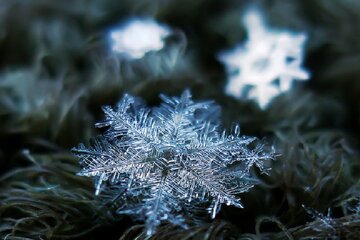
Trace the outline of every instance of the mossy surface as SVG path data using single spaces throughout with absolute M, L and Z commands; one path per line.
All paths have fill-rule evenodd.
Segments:
M 305 51 L 305 66 L 312 74 L 311 80 L 295 85 L 292 90 L 275 98 L 266 110 L 261 110 L 254 102 L 234 99 L 224 94 L 226 75 L 224 67 L 215 57 L 219 51 L 233 47 L 247 37 L 239 18 L 247 5 L 247 1 L 185 0 L 163 1 L 159 0 L 147 1 L 78 0 L 74 1 L 46 0 L 2 0 L 0 7 L 0 239 L 312 239 L 355 239 L 360 236 L 360 67 L 360 3 L 356 0 L 293 0 L 259 1 L 270 24 L 274 27 L 306 32 L 309 36 Z M 94 196 L 93 181 L 75 175 L 79 170 L 78 160 L 70 153 L 70 148 L 97 136 L 99 132 L 94 127 L 94 123 L 103 119 L 100 106 L 115 104 L 125 92 L 140 96 L 150 105 L 158 105 L 158 94 L 178 95 L 185 89 L 191 89 L 195 99 L 213 99 L 222 107 L 222 120 L 225 128 L 230 128 L 233 122 L 240 123 L 242 133 L 265 139 L 269 146 L 273 145 L 278 157 L 271 163 L 271 175 L 259 175 L 260 183 L 249 192 L 241 195 L 245 209 L 223 208 L 215 220 L 204 219 L 186 230 L 163 224 L 154 236 L 147 238 L 142 223 L 117 215 L 115 211 L 119 206 L 108 196 Z M 153 17 L 180 31 L 179 35 L 167 40 L 166 47 L 157 53 L 151 52 L 142 59 L 127 63 L 111 53 L 107 36 L 109 30 L 133 15 Z M 326 224 L 326 217 L 330 208 L 331 228 Z M 312 209 L 321 215 L 312 216 L 305 208 Z

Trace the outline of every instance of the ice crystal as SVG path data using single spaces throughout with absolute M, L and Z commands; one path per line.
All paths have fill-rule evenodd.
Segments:
M 112 50 L 120 54 L 129 59 L 135 59 L 142 58 L 147 52 L 152 51 L 158 51 L 164 47 L 164 38 L 170 34 L 170 29 L 163 25 L 158 24 L 156 21 L 149 19 L 130 19 L 125 25 L 120 28 L 115 29 L 110 32 L 110 36 L 112 43 Z
M 225 90 L 227 94 L 240 98 L 247 98 L 256 100 L 261 108 L 265 108 L 270 101 L 276 96 L 285 91 L 289 90 L 294 80 L 305 80 L 309 78 L 309 73 L 301 67 L 303 59 L 303 50 L 306 39 L 306 34 L 302 33 L 295 33 L 283 30 L 272 30 L 266 27 L 260 11 L 256 9 L 251 9 L 245 13 L 243 21 L 248 33 L 248 38 L 246 43 L 237 47 L 232 50 L 224 52 L 219 55 L 220 60 L 225 63 L 230 73 L 227 85 Z
M 309 208 L 304 205 L 302 205 L 302 206 L 309 215 L 316 221 L 320 223 L 319 225 L 313 224 L 311 224 L 312 228 L 316 231 L 317 231 L 321 232 L 321 228 L 326 228 L 332 230 L 333 233 L 335 233 L 335 227 L 334 229 L 335 223 L 335 222 L 333 218 L 331 216 L 331 211 L 329 208 L 327 215 L 325 215 L 315 210 L 316 209 Z
M 261 172 L 267 172 L 265 165 L 266 160 L 272 158 L 272 153 L 265 153 L 261 144 L 257 144 L 256 138 L 241 136 L 237 125 L 231 134 L 220 132 L 218 120 L 213 112 L 220 108 L 211 101 L 205 101 L 197 102 L 192 100 L 190 92 L 186 90 L 180 97 L 171 97 L 160 95 L 163 102 L 160 106 L 150 109 L 143 105 L 140 100 L 126 94 L 114 109 L 108 106 L 103 107 L 106 117 L 104 121 L 95 125 L 99 127 L 108 127 L 107 131 L 89 148 L 82 145 L 72 150 L 81 160 L 82 170 L 78 175 L 96 178 L 96 194 L 103 190 L 107 195 L 112 191 L 119 195 L 114 198 L 122 202 L 122 206 L 118 209 L 118 213 L 131 215 L 140 220 L 146 220 L 147 234 L 152 234 L 158 225 L 165 220 L 186 228 L 185 215 L 192 214 L 194 209 L 205 206 L 213 219 L 223 203 L 239 207 L 243 207 L 237 195 L 246 191 L 254 185 L 254 180 L 249 169 L 254 165 L 258 167 Z

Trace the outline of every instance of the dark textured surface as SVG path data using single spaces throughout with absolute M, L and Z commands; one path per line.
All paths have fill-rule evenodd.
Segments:
M 224 208 L 215 220 L 184 230 L 165 225 L 151 239 L 256 239 L 260 237 L 274 239 L 324 238 L 353 239 L 360 235 L 360 216 L 354 209 L 360 201 L 359 182 L 360 158 L 359 152 L 360 122 L 360 2 L 356 0 L 271 0 L 262 2 L 264 12 L 272 26 L 306 32 L 310 35 L 305 50 L 306 58 L 305 65 L 313 77 L 307 82 L 299 84 L 293 90 L 274 99 L 267 110 L 261 111 L 252 101 L 240 101 L 224 95 L 223 90 L 226 80 L 225 69 L 216 59 L 216 54 L 241 42 L 246 36 L 239 18 L 249 1 L 183 0 L 164 1 L 128 0 L 123 1 L 99 0 L 50 1 L 46 0 L 1 0 L 0 7 L 0 238 L 19 239 L 120 239 L 144 238 L 142 225 L 127 218 L 119 218 L 113 211 L 117 207 L 115 203 L 94 196 L 93 183 L 74 174 L 79 171 L 78 161 L 69 152 L 70 148 L 97 135 L 94 122 L 102 119 L 100 105 L 113 104 L 126 92 L 142 97 L 150 105 L 159 104 L 158 94 L 178 95 L 186 88 L 191 89 L 195 99 L 212 99 L 222 106 L 222 116 L 225 128 L 229 128 L 233 122 L 240 122 L 243 134 L 265 138 L 269 145 L 273 144 L 280 156 L 272 164 L 272 173 L 268 176 L 260 175 L 261 183 L 248 193 L 242 195 L 245 209 Z M 108 30 L 130 16 L 151 16 L 183 32 L 187 38 L 186 44 L 178 38 L 168 40 L 167 47 L 158 53 L 150 53 L 143 59 L 128 63 L 121 62 L 118 57 L 109 55 L 107 36 Z M 302 204 L 325 215 L 332 209 L 333 228 L 329 228 L 306 212 Z

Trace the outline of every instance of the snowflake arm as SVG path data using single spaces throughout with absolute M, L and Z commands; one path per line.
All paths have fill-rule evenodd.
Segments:
M 100 188 L 103 181 L 107 181 L 109 179 L 112 183 L 116 183 L 118 181 L 122 174 L 130 172 L 133 176 L 135 171 L 147 171 L 155 163 L 151 159 L 147 159 L 138 152 L 123 152 L 118 146 L 109 144 L 110 143 L 103 140 L 97 140 L 92 148 L 86 148 L 82 144 L 78 147 L 73 149 L 73 151 L 78 157 L 82 159 L 81 164 L 83 167 L 82 171 L 77 174 L 81 176 L 96 177 L 98 178 L 96 186 L 96 195 L 100 194 Z

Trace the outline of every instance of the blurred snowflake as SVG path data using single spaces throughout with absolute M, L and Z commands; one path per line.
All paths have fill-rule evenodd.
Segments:
M 224 52 L 219 55 L 219 59 L 225 63 L 231 75 L 228 80 L 228 83 L 225 90 L 227 94 L 240 98 L 244 98 L 255 99 L 261 108 L 265 108 L 270 101 L 276 96 L 285 91 L 289 90 L 294 80 L 305 80 L 309 78 L 309 73 L 301 67 L 303 59 L 303 50 L 306 37 L 305 33 L 294 33 L 287 31 L 277 31 L 266 28 L 261 12 L 253 8 L 246 12 L 243 21 L 248 33 L 248 41 L 243 45 L 239 46 L 232 50 Z
M 265 165 L 266 160 L 273 157 L 272 153 L 265 153 L 261 144 L 256 144 L 255 138 L 240 136 L 239 127 L 235 127 L 233 134 L 219 133 L 218 115 L 213 113 L 220 108 L 210 101 L 198 102 L 193 102 L 189 91 L 185 91 L 180 97 L 169 97 L 162 95 L 163 104 L 156 108 L 149 109 L 142 104 L 140 100 L 128 95 L 124 96 L 115 109 L 107 106 L 103 108 L 106 115 L 105 121 L 97 124 L 96 127 L 109 127 L 104 136 L 96 141 L 93 147 L 86 148 L 83 144 L 73 150 L 80 159 L 83 170 L 78 174 L 82 176 L 96 177 L 96 195 L 102 188 L 102 182 L 109 180 L 107 187 L 103 190 L 106 196 L 116 194 L 113 199 L 120 202 L 117 212 L 121 214 L 129 214 L 140 220 L 146 220 L 147 235 L 151 235 L 159 224 L 165 220 L 177 225 L 186 227 L 184 214 L 189 213 L 191 218 L 195 217 L 194 212 L 201 208 L 206 208 L 213 219 L 220 209 L 222 203 L 239 207 L 243 207 L 236 194 L 248 191 L 254 184 L 255 180 L 250 172 L 253 165 L 257 166 L 261 172 L 267 172 Z
M 169 28 L 163 25 L 158 24 L 157 22 L 151 19 L 131 19 L 124 25 L 120 28 L 115 29 L 110 32 L 111 43 L 113 51 L 121 54 L 125 57 L 129 59 L 135 59 L 142 58 L 147 52 L 152 51 L 158 51 L 164 47 L 164 38 L 168 36 L 171 32 Z
M 324 228 L 331 230 L 331 235 L 333 235 L 336 233 L 336 229 L 334 227 L 336 224 L 335 220 L 331 217 L 331 210 L 329 207 L 327 215 L 325 215 L 315 210 L 316 209 L 309 208 L 304 205 L 301 206 L 305 209 L 305 211 L 316 221 L 310 223 L 309 226 L 316 231 L 320 232 L 324 232 L 321 230 Z

